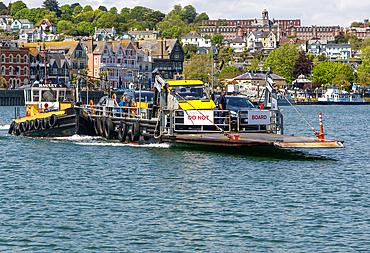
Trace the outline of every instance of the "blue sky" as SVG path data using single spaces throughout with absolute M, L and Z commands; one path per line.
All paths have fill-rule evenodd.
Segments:
M 195 7 L 198 13 L 206 12 L 211 19 L 246 19 L 261 18 L 261 13 L 265 8 L 268 10 L 270 19 L 300 19 L 302 25 L 339 25 L 343 27 L 348 27 L 352 21 L 362 21 L 366 18 L 370 19 L 370 1 L 358 0 L 312 0 L 308 1 L 286 0 L 265 1 L 237 0 L 202 0 L 186 0 L 180 1 L 176 0 L 172 1 L 156 0 L 132 0 L 122 1 L 100 0 L 79 0 L 78 2 L 83 6 L 90 5 L 95 9 L 102 5 L 108 8 L 116 6 L 119 11 L 124 7 L 132 8 L 136 6 L 142 6 L 161 11 L 166 14 L 173 9 L 174 5 L 179 4 L 183 7 L 190 4 Z M 33 8 L 41 6 L 42 2 L 39 3 L 31 0 L 26 0 L 25 2 L 29 8 Z M 75 3 L 65 0 L 59 0 L 59 5 Z

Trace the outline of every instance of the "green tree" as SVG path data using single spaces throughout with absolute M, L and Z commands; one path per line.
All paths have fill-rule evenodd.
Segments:
M 83 8 L 83 12 L 86 12 L 93 11 L 93 8 L 89 5 L 87 5 Z
M 294 74 L 295 64 L 299 57 L 299 52 L 296 45 L 289 43 L 285 43 L 281 46 L 273 50 L 266 59 L 264 63 L 264 69 L 267 70 L 269 69 L 273 73 L 283 77 L 286 79 L 288 83 L 291 83 L 295 78 Z
M 209 16 L 205 13 L 204 12 L 200 14 L 195 18 L 194 23 L 196 23 L 200 25 L 201 25 L 203 20 L 209 20 Z
M 361 72 L 363 72 L 370 73 L 370 46 L 368 46 L 363 49 L 362 50 L 361 56 L 360 58 L 362 62 L 362 64 L 358 67 L 358 71 Z
M 341 74 L 337 76 L 333 79 L 333 84 L 338 87 L 344 87 L 342 88 L 349 92 L 350 92 L 352 88 L 352 84 L 348 81 L 347 82 L 347 77 L 345 75 Z
M 181 16 L 183 20 L 187 20 L 187 23 L 192 23 L 196 17 L 197 15 L 196 10 L 192 5 L 188 5 L 184 7 L 183 12 L 182 10 L 180 16 Z
M 251 65 L 249 66 L 248 67 L 249 70 L 254 71 L 259 70 L 260 66 L 259 68 L 260 61 L 261 63 L 260 59 L 259 59 L 256 57 L 254 57 L 251 61 Z
M 357 74 L 356 81 L 359 85 L 364 86 L 368 86 L 370 83 L 370 73 L 366 72 L 358 72 Z
M 359 27 L 365 24 L 361 22 L 352 22 L 350 26 L 351 27 Z
M 186 46 L 185 44 L 184 50 L 185 54 L 185 58 L 186 60 L 190 59 L 191 55 L 192 54 L 197 53 L 198 49 L 196 45 L 194 44 L 187 44 Z
M 74 9 L 73 7 L 73 14 L 76 16 L 82 12 L 83 10 L 82 6 L 81 5 L 77 5 Z
M 116 7 L 113 7 L 108 11 L 112 14 L 117 14 L 118 12 Z
M 97 9 L 104 11 L 104 12 L 108 12 L 107 8 L 104 6 L 99 6 L 99 8 Z
M 225 67 L 224 67 L 220 73 L 220 77 L 221 79 L 228 78 L 232 78 L 237 76 L 239 72 L 237 67 L 235 66 L 227 66 Z
M 0 15 L 6 15 L 7 13 L 8 7 L 2 2 L 0 2 Z
M 339 35 L 335 36 L 335 41 L 334 39 L 335 44 L 347 44 L 348 42 L 348 37 L 347 37 L 343 35 Z
M 213 45 L 220 46 L 222 42 L 222 41 L 224 38 L 224 36 L 220 34 L 216 34 L 212 37 L 211 41 Z
M 60 32 L 70 30 L 73 26 L 74 28 L 74 26 L 71 21 L 63 20 L 62 20 L 58 22 L 57 25 L 57 30 Z
M 56 13 L 60 12 L 59 11 L 59 4 L 57 0 L 45 0 L 43 3 L 43 7 L 47 9 Z
M 313 76 L 314 74 L 313 82 L 315 82 L 326 85 L 332 83 L 336 77 L 340 75 L 344 75 L 345 76 L 347 81 L 351 83 L 353 80 L 353 68 L 348 65 L 347 65 L 340 63 L 331 61 L 327 61 L 325 62 L 320 62 L 318 65 L 317 64 L 313 70 Z
M 199 54 L 201 55 L 196 54 L 192 54 L 190 59 L 190 63 L 186 66 L 184 68 L 184 73 L 187 79 L 201 79 L 205 82 L 209 82 L 212 77 L 208 74 L 212 72 L 212 63 L 210 58 L 205 54 Z M 213 72 L 216 72 L 215 68 Z
M 60 9 L 61 13 L 65 14 L 69 14 L 72 15 L 72 10 L 70 5 L 66 4 L 60 7 Z
M 17 12 L 25 8 L 27 8 L 26 4 L 21 1 L 18 1 L 14 2 L 12 5 L 11 3 L 10 15 L 14 16 Z

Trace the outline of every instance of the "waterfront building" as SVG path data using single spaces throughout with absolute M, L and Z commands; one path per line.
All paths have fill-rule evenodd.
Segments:
M 152 56 L 150 56 L 148 51 L 144 50 L 138 49 L 137 60 L 138 58 L 138 74 L 140 77 L 140 82 L 142 86 L 148 87 L 149 85 L 153 86 L 154 82 L 153 77 L 153 72 L 152 74 L 153 68 L 153 60 Z
M 156 40 L 141 40 L 136 42 L 138 50 L 143 50 L 149 53 L 152 58 L 153 64 L 153 69 L 157 69 L 164 79 L 173 79 L 176 74 L 182 74 L 183 70 L 184 55 L 185 55 L 184 51 L 180 43 L 177 39 L 160 39 Z
M 114 27 L 110 28 L 99 28 L 95 27 L 95 31 L 93 37 L 94 40 L 97 41 L 111 41 L 115 39 L 116 35 L 116 31 Z
M 277 35 L 273 32 L 255 31 L 251 31 L 251 33 L 250 31 L 246 37 L 247 47 L 248 51 L 249 50 L 252 52 L 254 52 L 262 50 L 266 52 L 270 52 L 271 51 L 275 48 L 277 47 Z
M 134 37 L 136 41 L 141 40 L 156 40 L 159 38 L 160 34 L 160 32 L 153 29 L 154 30 L 149 30 L 148 28 L 145 30 L 138 30 L 135 28 L 134 30 L 128 31 L 128 34 Z
M 87 55 L 84 50 L 80 41 L 71 41 L 65 42 L 45 42 L 45 50 L 47 54 L 52 54 L 54 53 L 63 54 L 67 60 L 70 68 L 69 76 L 69 80 L 73 80 L 73 75 L 78 74 L 79 70 L 82 70 L 88 67 L 88 59 Z M 27 48 L 34 48 L 41 52 L 45 51 L 44 50 L 42 41 L 37 43 L 23 43 L 23 46 Z
M 138 52 L 131 40 L 115 41 L 94 41 L 91 38 L 87 41 L 81 42 L 89 59 L 88 64 L 89 71 L 88 75 L 93 77 L 98 78 L 100 73 L 105 71 L 109 72 L 108 79 L 113 87 L 128 87 L 129 83 L 134 82 L 138 72 L 137 57 Z
M 0 43 L 1 64 L 0 63 L 1 71 L 1 77 L 7 84 L 11 88 L 18 88 L 23 85 L 28 84 L 29 80 L 29 67 L 30 69 L 29 60 L 29 49 L 19 46 L 18 42 L 4 42 L 4 41 Z
M 13 32 L 16 32 L 20 30 L 21 29 L 32 29 L 34 25 L 33 24 L 32 22 L 27 19 L 16 19 L 11 23 L 10 27 Z

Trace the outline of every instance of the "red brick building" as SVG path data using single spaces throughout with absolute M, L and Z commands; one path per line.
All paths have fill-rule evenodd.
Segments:
M 19 47 L 18 42 L 7 42 L 5 41 L 0 43 L 0 51 L 1 57 L 0 64 L 2 81 L 4 78 L 8 87 L 13 88 L 18 88 L 21 86 L 29 83 L 30 67 L 30 63 L 29 48 Z

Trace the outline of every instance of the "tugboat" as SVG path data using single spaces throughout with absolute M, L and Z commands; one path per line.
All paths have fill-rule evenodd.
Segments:
M 13 120 L 9 128 L 8 133 L 16 136 L 21 135 L 35 137 L 62 137 L 71 136 L 76 134 L 81 135 L 94 135 L 94 129 L 93 124 L 87 112 L 78 107 L 80 103 L 77 102 L 75 106 L 71 101 L 67 101 L 67 86 L 63 84 L 44 84 L 37 81 L 31 85 L 24 88 L 24 92 L 26 112 L 26 116 Z
M 340 91 L 339 92 L 338 87 L 334 86 L 328 86 L 327 91 L 321 96 L 323 97 L 318 98 L 318 104 L 333 105 L 346 105 L 365 104 L 365 99 L 362 99 L 360 94 L 355 93 L 351 93 Z

